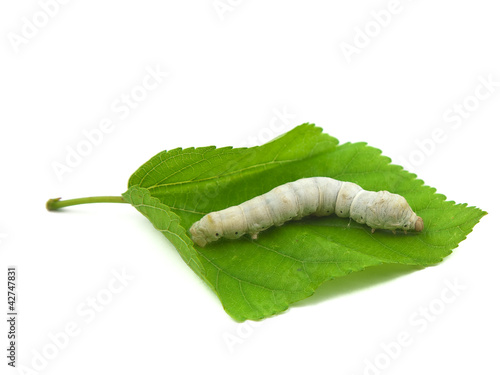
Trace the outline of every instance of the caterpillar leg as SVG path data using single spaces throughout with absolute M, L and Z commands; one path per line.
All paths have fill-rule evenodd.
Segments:
M 372 235 L 374 233 L 376 229 L 374 228 L 372 228 L 371 231 Z
M 254 240 L 258 239 L 258 233 L 255 233 L 251 234 L 251 239 Z

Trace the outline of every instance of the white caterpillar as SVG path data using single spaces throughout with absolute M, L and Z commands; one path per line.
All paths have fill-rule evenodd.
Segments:
M 237 206 L 233 206 L 220 211 L 209 213 L 193 224 L 190 230 L 194 242 L 201 247 L 222 237 L 236 239 L 247 233 L 251 235 L 252 239 L 257 239 L 258 233 L 274 225 L 279 226 L 285 222 L 293 219 L 297 220 L 308 215 L 325 216 L 335 213 L 338 217 L 348 217 L 361 224 L 366 224 L 372 228 L 372 234 L 376 229 L 403 230 L 413 230 L 419 232 L 423 230 L 423 220 L 414 213 L 404 197 L 385 191 L 374 192 L 364 190 L 356 184 L 325 177 L 314 177 L 301 179 L 279 186 L 264 194 L 249 200 Z

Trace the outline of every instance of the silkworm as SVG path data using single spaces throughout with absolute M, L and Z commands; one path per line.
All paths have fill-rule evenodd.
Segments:
M 343 218 L 349 217 L 360 224 L 365 224 L 372 228 L 372 233 L 377 229 L 412 231 L 423 231 L 423 219 L 415 214 L 404 197 L 385 191 L 366 191 L 356 184 L 325 177 L 314 177 L 301 179 L 278 186 L 266 193 L 235 206 L 207 214 L 191 226 L 190 231 L 192 239 L 197 245 L 204 247 L 207 243 L 215 241 L 221 238 L 236 239 L 247 233 L 251 234 L 251 239 L 257 239 L 258 233 L 267 229 L 272 226 L 279 226 L 290 220 L 298 220 L 308 215 L 323 216 L 334 214 Z

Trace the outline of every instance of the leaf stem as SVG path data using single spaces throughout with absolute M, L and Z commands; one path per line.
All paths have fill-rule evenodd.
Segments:
M 97 196 L 95 197 L 89 197 L 73 199 L 63 200 L 60 198 L 49 199 L 46 204 L 47 211 L 54 211 L 64 207 L 82 204 L 95 203 L 128 203 L 120 196 Z

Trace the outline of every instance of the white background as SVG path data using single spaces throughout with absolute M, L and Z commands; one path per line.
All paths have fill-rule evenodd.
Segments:
M 263 373 L 392 374 L 490 373 L 497 367 L 499 323 L 497 266 L 499 262 L 496 180 L 500 91 L 500 8 L 494 0 L 460 1 L 401 0 L 398 6 L 386 1 L 153 1 L 74 1 L 42 8 L 50 0 L 3 2 L 0 7 L 1 183 L 0 216 L 2 311 L 6 309 L 6 267 L 18 266 L 18 364 L 26 367 L 19 373 L 78 374 L 198 373 L 243 374 Z M 74 207 L 60 213 L 48 213 L 43 206 L 48 198 L 122 194 L 132 171 L 162 149 L 211 145 L 249 146 L 262 143 L 304 122 L 313 122 L 343 142 L 367 141 L 455 202 L 466 202 L 490 212 L 443 263 L 422 270 L 393 267 L 369 270 L 324 284 L 313 297 L 296 304 L 285 313 L 256 324 L 237 324 L 227 315 L 210 289 L 184 264 L 173 246 L 130 206 L 107 204 Z M 85 142 L 84 131 L 90 132 L 109 118 L 112 130 L 59 178 L 53 167 Z M 6 366 L 7 325 L 1 325 L 1 373 L 17 373 Z M 109 303 L 91 316 L 87 298 L 111 296 Z M 54 351 L 51 334 L 60 338 L 69 323 L 77 332 Z M 123 97 L 132 93 L 140 99 L 129 112 L 117 111 Z M 406 331 L 410 343 L 399 350 L 394 342 Z M 115 273 L 125 272 L 132 280 L 114 284 Z M 455 121 L 443 118 L 461 107 L 466 109 Z M 447 290 L 447 282 L 464 286 L 455 295 Z M 160 71 L 157 82 L 147 78 L 149 69 Z M 420 309 L 430 307 L 436 314 L 423 318 Z M 343 51 L 348 43 L 356 51 L 348 57 Z M 477 89 L 487 79 L 496 84 Z M 440 132 L 439 143 L 428 139 Z M 140 89 L 144 79 L 149 89 Z

